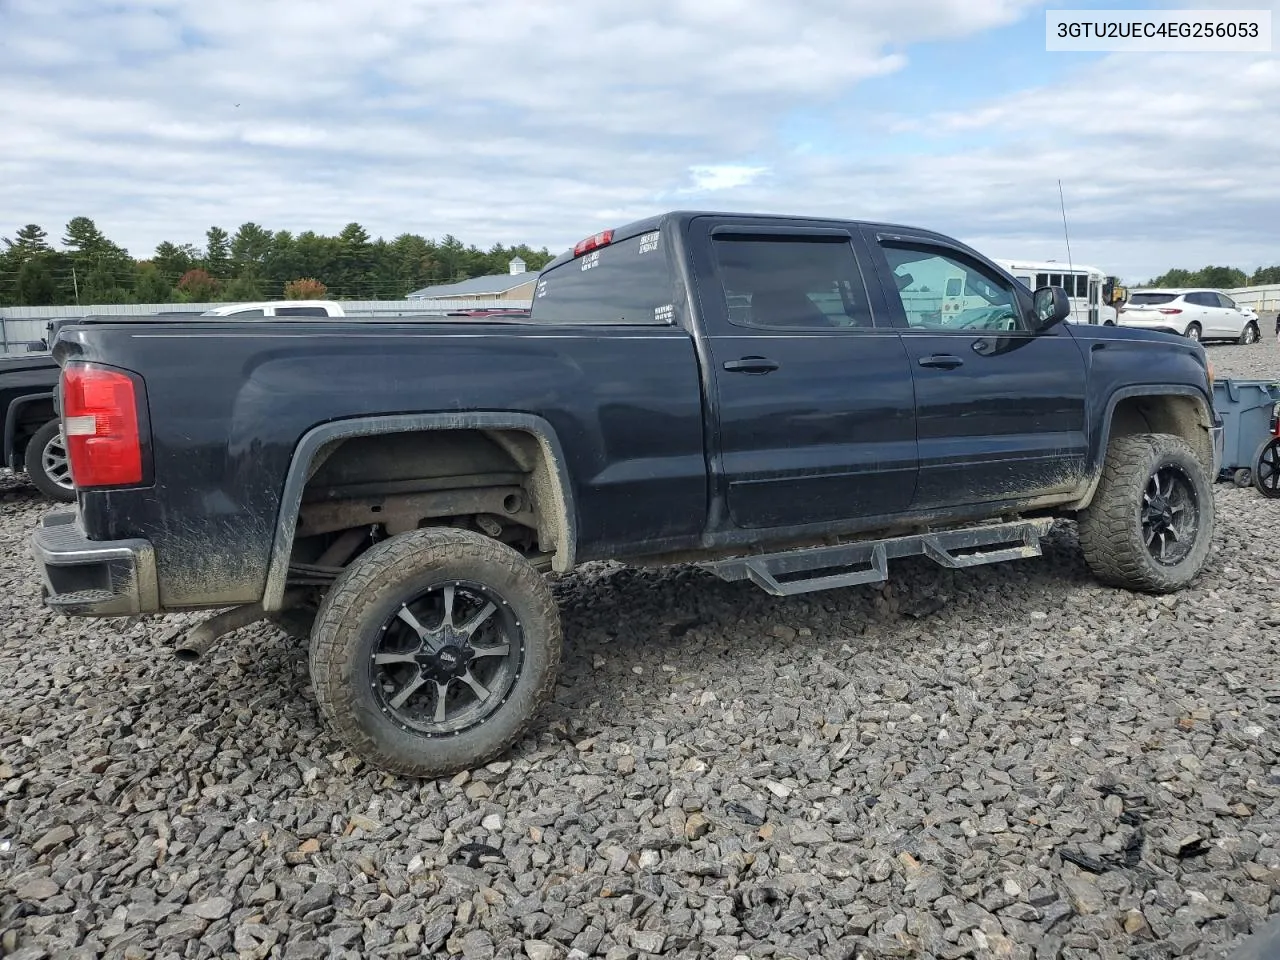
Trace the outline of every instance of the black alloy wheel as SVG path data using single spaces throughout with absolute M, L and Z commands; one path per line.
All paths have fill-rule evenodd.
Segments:
M 433 585 L 407 601 L 380 627 L 380 636 L 370 655 L 370 685 L 383 712 L 403 730 L 429 737 L 455 736 L 484 722 L 504 704 L 523 667 L 525 646 L 523 630 L 507 602 L 491 588 L 474 582 L 450 581 Z
M 1142 528 L 1144 540 L 1153 560 L 1164 566 L 1176 566 L 1188 556 L 1196 540 L 1199 522 L 1199 507 L 1195 487 L 1188 475 L 1177 464 L 1163 464 L 1150 475 L 1142 502 Z

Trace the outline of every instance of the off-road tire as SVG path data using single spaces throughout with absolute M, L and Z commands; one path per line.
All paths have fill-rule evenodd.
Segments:
M 1101 583 L 1136 591 L 1167 594 L 1183 588 L 1199 573 L 1211 549 L 1214 526 L 1214 504 L 1212 488 L 1205 469 L 1188 444 L 1179 437 L 1165 434 L 1143 434 L 1117 438 L 1109 443 L 1102 477 L 1091 504 L 1078 518 L 1078 532 L 1086 563 Z M 1158 563 L 1149 552 L 1144 539 L 1141 515 L 1144 493 L 1151 476 L 1166 464 L 1180 469 L 1191 483 L 1199 512 L 1195 544 L 1182 562 L 1168 566 Z
M 428 528 L 402 533 L 372 547 L 349 564 L 322 602 L 310 640 L 310 674 L 322 716 L 344 743 L 364 761 L 390 772 L 417 777 L 439 777 L 479 766 L 502 754 L 522 736 L 530 720 L 554 690 L 561 654 L 562 636 L 558 609 L 548 583 L 522 556 L 508 546 L 479 533 L 458 529 Z M 507 698 L 485 721 L 449 737 L 430 737 L 402 729 L 381 712 L 367 681 L 367 664 L 382 625 L 404 600 L 439 582 L 455 579 L 484 584 L 505 599 L 523 632 L 524 661 Z
M 74 488 L 69 489 L 58 484 L 46 471 L 43 463 L 45 451 L 48 446 L 59 439 L 61 426 L 57 419 L 44 423 L 28 441 L 24 456 L 24 465 L 29 478 L 33 484 L 44 496 L 57 502 L 66 503 L 76 502 L 76 495 Z
M 1253 344 L 1260 341 L 1260 333 L 1257 326 L 1252 322 L 1248 322 L 1242 332 L 1238 341 L 1241 345 Z

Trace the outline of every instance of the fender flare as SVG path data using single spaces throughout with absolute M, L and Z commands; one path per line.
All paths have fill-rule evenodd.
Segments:
M 1103 416 L 1096 449 L 1096 460 L 1091 464 L 1090 481 L 1078 503 L 1078 509 L 1085 509 L 1091 502 L 1101 479 L 1115 411 L 1122 401 L 1136 397 L 1160 397 L 1171 396 L 1188 397 L 1198 403 L 1210 425 L 1214 424 L 1212 401 L 1207 400 L 1203 391 L 1192 385 L 1180 384 L 1150 384 L 1122 387 L 1112 392 Z
M 21 409 L 33 403 L 45 400 L 54 401 L 54 392 L 21 395 L 10 402 L 5 419 L 3 438 L 3 462 L 12 469 L 19 470 L 21 465 L 17 460 L 14 450 L 14 445 L 16 437 L 18 414 Z
M 271 612 L 282 608 L 289 563 L 303 492 L 317 454 L 328 443 L 355 437 L 461 429 L 512 430 L 528 434 L 538 441 L 548 470 L 553 507 L 559 519 L 557 541 L 553 569 L 560 573 L 570 571 L 575 563 L 577 526 L 575 502 L 561 445 L 553 427 L 541 417 L 513 412 L 467 412 L 394 415 L 351 418 L 318 425 L 307 431 L 297 443 L 282 490 L 262 604 L 264 611 Z

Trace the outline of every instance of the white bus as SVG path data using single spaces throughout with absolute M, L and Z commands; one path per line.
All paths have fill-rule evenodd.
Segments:
M 996 259 L 995 261 L 1031 290 L 1044 286 L 1061 286 L 1067 291 L 1072 311 L 1068 322 L 1115 325 L 1117 321 L 1117 311 L 1106 301 L 1110 292 L 1107 274 L 1098 268 L 1080 264 L 1066 264 L 1059 261 L 1041 261 Z

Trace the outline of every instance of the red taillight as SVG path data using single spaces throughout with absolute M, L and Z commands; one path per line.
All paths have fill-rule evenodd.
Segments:
M 574 248 L 574 257 L 578 256 L 595 249 L 606 246 L 612 243 L 614 232 L 613 230 L 605 230 L 581 241 Z
M 1170 315 L 1174 315 L 1179 314 L 1183 311 L 1179 308 L 1160 308 L 1159 311 L 1161 314 Z
M 73 482 L 79 488 L 141 484 L 143 477 L 142 451 L 136 394 L 133 380 L 123 373 L 99 367 L 73 364 L 65 368 L 63 375 L 61 415 Z

